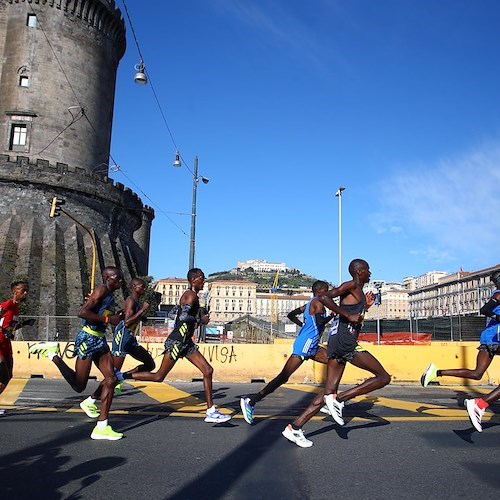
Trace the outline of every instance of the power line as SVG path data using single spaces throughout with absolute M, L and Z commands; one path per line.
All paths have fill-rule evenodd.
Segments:
M 61 135 L 72 125 L 84 117 L 96 135 L 97 130 L 85 112 L 78 95 L 75 90 L 51 42 L 40 21 L 37 15 L 37 24 L 42 32 L 49 47 L 52 52 L 54 57 L 76 100 L 80 109 L 78 115 L 72 117 L 72 121 L 60 132 L 40 151 L 35 154 L 40 154 L 46 150 Z M 185 231 L 169 217 L 165 211 L 157 204 L 134 182 L 121 169 L 120 171 L 128 180 L 132 184 L 150 201 L 150 203 L 187 237 L 189 237 Z M 142 61 L 142 55 L 134 29 L 124 0 L 122 0 L 136 45 Z M 177 149 L 175 142 L 167 121 L 160 104 L 154 88 L 151 83 L 152 89 L 157 103 L 174 145 Z M 37 14 L 32 4 L 29 4 L 32 14 Z M 109 156 L 115 164 L 119 164 L 114 159 L 110 152 Z M 186 168 L 191 171 L 187 165 L 186 163 Z M 71 106 L 68 111 L 72 108 Z
M 145 65 L 143 70 L 146 74 L 154 96 L 154 98 L 163 120 L 175 149 L 178 151 L 179 149 L 174 138 L 173 134 L 169 125 L 155 89 L 153 82 L 149 73 Z M 127 19 L 130 26 L 131 30 L 138 52 L 141 61 L 144 65 L 144 59 L 139 43 L 125 0 L 122 0 Z M 191 169 L 188 164 L 183 157 L 179 154 L 183 161 L 183 163 L 188 171 L 194 176 L 194 173 Z

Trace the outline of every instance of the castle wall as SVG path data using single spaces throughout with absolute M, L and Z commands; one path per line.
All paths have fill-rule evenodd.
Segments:
M 114 184 L 109 178 L 88 174 L 85 170 L 72 168 L 65 164 L 52 165 L 42 161 L 30 163 L 28 158 L 0 156 L 0 212 L 2 216 L 0 223 L 0 289 L 7 289 L 13 277 L 26 276 L 30 285 L 29 304 L 30 315 L 73 315 L 77 313 L 83 298 L 90 289 L 90 279 L 92 271 L 92 246 L 90 237 L 82 227 L 64 214 L 58 217 L 49 218 L 50 202 L 53 196 L 64 199 L 63 209 L 91 231 L 96 243 L 97 253 L 96 283 L 100 283 L 100 271 L 109 265 L 121 267 L 126 283 L 134 276 L 147 274 L 148 256 L 142 245 L 144 226 L 149 230 L 154 213 L 149 207 L 144 206 L 137 195 L 119 183 Z
M 3 296 L 8 292 L 11 279 L 26 277 L 30 286 L 28 310 L 31 315 L 63 316 L 76 314 L 91 286 L 93 248 L 92 237 L 96 246 L 95 284 L 101 281 L 101 270 L 108 265 L 121 268 L 125 279 L 121 297 L 116 293 L 118 302 L 126 295 L 126 284 L 130 278 L 148 273 L 149 240 L 154 211 L 143 204 L 138 196 L 120 183 L 114 183 L 107 176 L 117 66 L 125 50 L 125 28 L 122 16 L 112 0 L 0 0 L 0 270 L 0 289 Z M 64 210 L 71 214 L 49 219 L 50 201 L 55 196 L 65 200 Z M 68 331 L 60 323 L 54 329 Z

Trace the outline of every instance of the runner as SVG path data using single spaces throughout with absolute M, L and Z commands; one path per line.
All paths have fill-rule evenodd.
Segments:
M 205 422 L 212 423 L 219 423 L 226 422 L 231 419 L 230 415 L 223 414 L 218 411 L 213 403 L 212 384 L 213 368 L 199 351 L 192 338 L 196 329 L 198 312 L 200 308 L 198 294 L 203 289 L 205 278 L 203 271 L 198 268 L 191 268 L 186 276 L 191 287 L 183 293 L 178 304 L 171 313 L 175 316 L 175 325 L 173 330 L 165 341 L 165 350 L 160 368 L 155 372 L 147 372 L 143 371 L 123 374 L 125 379 L 130 379 L 146 381 L 162 382 L 175 365 L 178 360 L 184 357 L 200 370 L 203 376 L 203 383 L 207 406 Z M 207 313 L 199 319 L 205 326 L 209 321 L 209 315 Z
M 14 337 L 14 332 L 19 328 L 25 325 L 32 325 L 35 320 L 29 320 L 19 323 L 19 304 L 26 300 L 28 292 L 28 285 L 26 281 L 19 280 L 12 282 L 11 286 L 12 298 L 0 304 L 0 395 L 4 391 L 12 378 L 13 374 L 13 354 L 11 341 Z
M 122 438 L 123 434 L 114 431 L 108 423 L 108 415 L 117 381 L 114 371 L 112 356 L 105 338 L 105 331 L 108 324 L 117 325 L 122 319 L 123 313 L 115 314 L 113 293 L 120 288 L 122 281 L 121 271 L 115 267 L 107 267 L 102 271 L 103 284 L 97 286 L 83 305 L 78 314 L 82 321 L 82 329 L 76 334 L 75 345 L 76 362 L 74 370 L 69 367 L 59 355 L 59 346 L 57 342 L 40 342 L 33 345 L 29 348 L 29 353 L 47 357 L 53 361 L 65 379 L 77 393 L 85 391 L 93 361 L 103 375 L 100 414 L 94 404 L 86 404 L 84 400 L 80 405 L 89 417 L 99 419 L 91 435 L 91 439 L 117 440 Z
M 481 314 L 487 317 L 486 328 L 480 333 L 480 343 L 476 360 L 476 367 L 472 369 L 461 368 L 457 369 L 439 369 L 431 362 L 421 377 L 421 383 L 423 387 L 427 387 L 429 383 L 441 376 L 449 376 L 476 380 L 480 380 L 493 360 L 495 355 L 500 355 L 500 271 L 494 271 L 490 278 L 495 287 L 488 301 L 480 310 Z M 481 420 L 485 410 L 490 403 L 498 399 L 500 392 L 498 388 L 481 398 L 471 399 L 465 399 L 464 404 L 468 412 L 471 421 L 475 428 L 480 432 L 482 431 L 481 424 Z
M 115 374 L 118 380 L 115 390 L 116 394 L 120 395 L 123 378 L 121 371 L 126 355 L 129 354 L 135 359 L 143 363 L 126 373 L 141 371 L 152 371 L 155 367 L 155 363 L 149 352 L 143 347 L 138 344 L 135 334 L 138 329 L 140 320 L 143 315 L 149 307 L 149 303 L 145 300 L 141 305 L 139 301 L 141 297 L 145 294 L 145 283 L 142 279 L 134 278 L 130 283 L 131 295 L 125 300 L 123 308 L 124 319 L 115 327 L 113 334 L 111 354 L 112 353 Z M 95 407 L 95 400 L 100 399 L 103 383 L 101 382 L 96 391 L 82 402 L 83 407 Z
M 301 328 L 293 345 L 292 354 L 286 362 L 281 372 L 259 392 L 250 397 L 241 397 L 240 402 L 241 409 L 245 420 L 249 425 L 253 423 L 253 412 L 256 404 L 288 381 L 289 377 L 299 368 L 304 361 L 311 359 L 320 363 L 327 364 L 326 349 L 318 345 L 326 324 L 335 316 L 333 313 L 327 316 L 323 305 L 317 298 L 328 291 L 328 284 L 323 281 L 317 281 L 312 285 L 313 296 L 308 303 L 290 312 L 287 317 Z M 303 323 L 296 317 L 303 313 L 304 322 Z
M 327 292 L 319 299 L 327 308 L 334 310 L 335 304 L 331 298 L 340 297 L 340 306 L 336 312 L 340 313 L 338 332 L 330 335 L 327 348 L 328 361 L 327 366 L 327 378 L 324 391 L 317 395 L 306 410 L 291 424 L 287 425 L 282 433 L 284 437 L 301 447 L 310 447 L 313 443 L 304 436 L 302 429 L 303 425 L 315 415 L 325 403 L 335 421 L 340 425 L 345 425 L 342 414 L 345 402 L 359 395 L 368 393 L 385 386 L 390 382 L 390 376 L 375 357 L 357 343 L 357 339 L 362 326 L 365 311 L 375 302 L 373 292 L 363 293 L 363 285 L 369 281 L 371 275 L 368 263 L 361 259 L 354 259 L 349 266 L 349 272 L 353 279 Z M 348 390 L 337 394 L 338 387 L 347 362 L 372 373 L 375 376 Z

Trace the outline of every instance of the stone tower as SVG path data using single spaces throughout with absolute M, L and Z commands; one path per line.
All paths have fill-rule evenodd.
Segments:
M 92 252 L 91 238 L 81 226 L 68 217 L 49 218 L 49 199 L 56 196 L 65 200 L 64 209 L 92 233 L 96 245 L 96 283 L 99 283 L 101 268 L 111 265 L 121 267 L 126 281 L 134 276 L 148 274 L 150 228 L 155 212 L 142 203 L 139 197 L 120 183 L 114 183 L 107 177 L 117 66 L 125 50 L 125 28 L 122 16 L 112 0 L 0 0 L 0 289 L 8 291 L 10 282 L 15 277 L 26 276 L 30 283 L 29 313 L 35 315 L 75 315 L 90 287 Z

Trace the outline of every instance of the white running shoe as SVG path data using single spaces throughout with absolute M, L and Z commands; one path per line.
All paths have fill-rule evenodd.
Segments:
M 331 414 L 330 410 L 329 410 L 327 405 L 326 404 L 321 407 L 320 412 L 324 413 L 328 415 L 332 415 Z
M 344 402 L 339 402 L 333 394 L 329 394 L 324 396 L 324 401 L 329 410 L 331 415 L 335 422 L 342 426 L 346 425 L 343 419 L 342 413 L 344 406 Z
M 293 429 L 291 424 L 288 424 L 282 432 L 282 434 L 285 438 L 294 443 L 298 446 L 303 448 L 307 448 L 313 446 L 313 442 L 307 439 L 304 435 L 302 429 L 296 430 Z
M 206 415 L 204 421 L 208 423 L 223 423 L 228 421 L 231 419 L 231 415 L 223 414 L 221 413 L 217 410 L 213 411 L 209 413 L 207 410 Z
M 244 418 L 247 423 L 251 425 L 252 424 L 254 419 L 253 416 L 254 407 L 250 405 L 249 400 L 250 402 L 250 398 L 246 397 L 240 399 L 240 405 L 242 412 Z
M 482 417 L 486 409 L 480 409 L 477 404 L 475 399 L 465 399 L 464 402 L 470 420 L 472 424 L 478 432 L 482 432 L 482 427 L 481 423 Z

